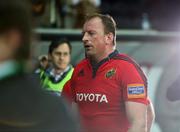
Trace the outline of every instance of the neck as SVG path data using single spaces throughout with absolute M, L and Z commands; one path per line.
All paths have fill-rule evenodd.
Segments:
M 59 74 L 65 70 L 63 69 L 54 69 L 55 74 Z
M 54 68 L 54 72 L 55 74 L 59 74 L 65 71 L 67 67 L 70 67 L 68 66 L 64 69 Z
M 109 56 L 109 54 L 113 52 L 115 50 L 113 49 L 111 50 L 107 50 L 109 51 L 105 52 L 102 54 L 98 56 L 90 56 L 88 57 L 91 62 L 91 63 L 96 64 L 98 63 Z

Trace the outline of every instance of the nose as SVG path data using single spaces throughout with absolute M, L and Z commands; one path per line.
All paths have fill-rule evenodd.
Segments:
M 63 60 L 64 59 L 64 55 L 62 54 L 59 55 L 59 60 Z
M 86 32 L 83 34 L 82 41 L 85 42 L 88 40 L 88 34 Z
M 59 57 L 59 61 L 63 61 L 64 58 L 61 56 Z
M 63 59 L 65 57 L 62 55 L 61 54 L 60 59 Z

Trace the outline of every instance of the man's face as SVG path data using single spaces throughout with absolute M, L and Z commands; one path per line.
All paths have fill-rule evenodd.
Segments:
M 106 45 L 106 35 L 104 33 L 104 27 L 102 22 L 100 18 L 96 17 L 94 18 L 93 18 L 86 22 L 83 27 L 83 32 L 82 30 L 83 35 L 82 42 L 83 40 L 85 50 L 87 57 L 93 57 L 98 58 L 99 56 L 103 56 L 105 51 Z
M 65 43 L 64 43 L 60 45 L 56 48 L 55 48 L 50 56 L 50 58 L 52 62 L 54 67 L 59 70 L 65 70 L 68 65 L 70 62 L 70 50 L 67 44 Z

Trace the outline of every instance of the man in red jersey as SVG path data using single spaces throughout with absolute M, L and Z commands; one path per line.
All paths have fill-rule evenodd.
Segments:
M 94 14 L 95 15 L 88 16 L 84 24 L 82 34 L 83 32 L 83 41 L 85 50 L 86 58 L 79 63 L 76 67 L 74 71 L 73 75 L 71 79 L 65 86 L 63 93 L 63 95 L 68 97 L 72 101 L 74 101 L 77 105 L 81 116 L 81 120 L 84 127 L 83 131 L 90 132 L 145 132 L 149 131 L 153 121 L 154 115 L 153 108 L 148 98 L 147 91 L 147 80 L 144 74 L 136 62 L 126 55 L 117 53 L 119 52 L 115 49 L 116 43 L 116 26 L 115 22 L 112 17 L 108 15 Z

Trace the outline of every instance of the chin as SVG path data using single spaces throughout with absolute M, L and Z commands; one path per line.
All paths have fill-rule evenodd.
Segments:
M 90 57 L 94 56 L 94 54 L 90 52 L 86 52 L 86 57 Z
M 62 70 L 66 69 L 67 65 L 66 67 L 64 66 L 62 66 L 57 68 L 62 69 L 64 69 Z

